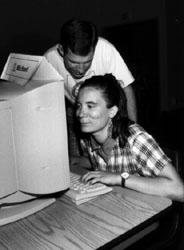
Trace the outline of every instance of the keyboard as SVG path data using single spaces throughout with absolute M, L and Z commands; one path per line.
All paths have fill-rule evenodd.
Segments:
M 80 180 L 81 176 L 72 172 L 70 172 L 70 188 L 65 194 L 72 199 L 72 200 L 75 204 L 79 205 L 90 200 L 95 198 L 100 195 L 107 193 L 113 190 L 112 187 L 110 187 L 104 184 L 100 183 L 91 184 L 87 183 L 84 183 Z

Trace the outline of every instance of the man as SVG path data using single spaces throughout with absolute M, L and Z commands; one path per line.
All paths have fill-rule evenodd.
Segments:
M 60 43 L 51 48 L 45 53 L 45 57 L 62 76 L 64 80 L 65 94 L 67 101 L 67 114 L 69 137 L 69 149 L 70 155 L 80 155 L 73 130 L 73 109 L 80 84 L 86 79 L 90 78 L 94 75 L 103 75 L 107 73 L 112 73 L 119 81 L 124 90 L 127 97 L 128 115 L 131 120 L 136 121 L 137 119 L 136 103 L 134 93 L 131 84 L 134 80 L 132 75 L 124 61 L 114 46 L 106 40 L 98 36 L 96 26 L 89 22 L 77 19 L 71 19 L 62 25 L 60 36 Z

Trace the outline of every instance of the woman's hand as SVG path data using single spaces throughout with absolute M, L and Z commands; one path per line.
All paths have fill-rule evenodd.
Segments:
M 82 176 L 82 181 L 85 183 L 89 182 L 90 184 L 101 183 L 108 185 L 121 185 L 121 178 L 120 173 L 112 173 L 100 171 L 91 171 L 93 172 L 88 172 L 88 173 Z

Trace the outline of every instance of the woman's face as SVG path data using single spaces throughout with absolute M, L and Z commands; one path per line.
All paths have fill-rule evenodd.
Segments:
M 90 133 L 95 136 L 97 135 L 102 137 L 107 136 L 108 125 L 112 117 L 112 110 L 106 107 L 106 103 L 101 93 L 101 91 L 96 89 L 92 87 L 86 87 L 82 89 L 81 89 L 78 95 L 77 102 L 77 107 L 76 114 L 81 126 L 81 131 L 85 133 Z

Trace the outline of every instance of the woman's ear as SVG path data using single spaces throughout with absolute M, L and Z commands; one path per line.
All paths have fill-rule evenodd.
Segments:
M 110 118 L 112 118 L 116 115 L 118 111 L 118 107 L 116 106 L 114 106 L 110 108 L 110 114 L 109 112 Z

